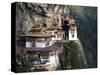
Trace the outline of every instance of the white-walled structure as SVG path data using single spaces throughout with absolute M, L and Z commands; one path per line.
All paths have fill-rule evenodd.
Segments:
M 43 41 L 46 39 L 42 38 L 39 38 L 35 40 L 35 47 L 39 48 L 43 48 L 46 47 L 46 42 Z
M 32 46 L 32 41 L 30 41 L 26 40 L 26 46 L 25 44 L 26 48 L 31 48 Z
M 46 47 L 45 46 L 45 43 L 43 42 L 35 42 L 35 47 L 42 48 Z
M 73 29 L 69 29 L 69 40 L 78 40 L 77 35 L 77 28 L 75 27 L 70 27 Z
M 71 19 L 69 21 L 69 27 L 68 36 L 69 40 L 78 40 L 77 35 L 77 29 L 76 20 L 74 20 L 71 16 Z
M 51 38 L 50 44 L 52 44 L 58 40 L 62 40 L 63 38 L 64 33 L 61 29 L 60 27 L 50 27 L 46 29 L 45 32 L 54 36 L 54 37 Z
M 21 37 L 26 39 L 25 42 L 25 47 L 29 54 L 30 53 L 34 53 L 31 55 L 35 57 L 35 61 L 34 59 L 32 62 L 35 68 L 39 67 L 39 68 L 43 67 L 49 70 L 56 70 L 60 64 L 59 60 L 59 56 L 57 55 L 59 55 L 59 51 L 61 50 L 60 48 L 54 45 L 57 40 L 61 40 L 62 39 L 62 35 L 63 35 L 60 29 L 56 27 L 49 27 L 51 28 L 47 28 L 41 31 L 37 31 L 39 32 L 33 34 L 29 33 L 28 33 L 25 35 L 21 35 Z

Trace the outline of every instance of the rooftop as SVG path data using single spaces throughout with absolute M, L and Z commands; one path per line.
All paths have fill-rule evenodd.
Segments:
M 37 38 L 44 38 L 55 37 L 53 35 L 45 33 L 37 33 L 31 34 L 33 33 L 29 33 L 25 34 L 19 36 L 24 37 Z
M 57 30 L 61 30 L 61 27 L 56 27 L 53 26 L 46 28 L 45 31 L 50 31 Z
M 59 47 L 55 46 L 47 46 L 49 47 L 40 48 L 34 47 L 30 48 L 26 48 L 26 51 L 30 51 L 37 52 L 37 51 L 42 52 L 48 52 L 55 51 L 59 50 Z

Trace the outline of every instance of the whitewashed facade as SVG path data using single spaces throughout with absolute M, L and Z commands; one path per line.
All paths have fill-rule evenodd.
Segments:
M 32 41 L 26 41 L 26 48 L 31 48 L 32 46 Z
M 75 27 L 71 28 L 73 29 L 69 29 L 69 40 L 78 40 L 77 35 L 77 28 Z
M 35 47 L 42 48 L 46 47 L 45 43 L 43 42 L 35 42 Z

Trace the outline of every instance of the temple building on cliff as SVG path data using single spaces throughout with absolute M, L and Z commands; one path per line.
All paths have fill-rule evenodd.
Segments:
M 51 70 L 55 70 L 60 66 L 59 57 L 59 53 L 61 52 L 61 48 L 54 45 L 56 41 L 62 40 L 63 38 L 63 31 L 61 31 L 61 28 L 53 27 L 50 27 L 42 29 L 40 28 L 32 28 L 33 32 L 26 33 L 22 35 L 20 35 L 20 38 L 25 40 L 22 41 L 23 40 L 19 40 L 23 42 L 24 46 L 23 44 L 24 47 L 23 47 L 27 54 L 28 53 L 30 55 L 29 60 L 30 58 L 33 65 L 33 68 L 31 69 L 42 69 Z

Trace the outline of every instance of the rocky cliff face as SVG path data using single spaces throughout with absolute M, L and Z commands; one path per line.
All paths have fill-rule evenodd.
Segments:
M 43 4 L 26 3 L 17 3 L 16 6 L 16 28 L 17 34 L 21 34 L 29 31 L 33 26 L 38 26 L 36 27 L 41 26 L 45 24 L 48 26 L 48 27 L 52 25 L 56 25 L 61 26 L 61 17 L 62 15 L 66 17 L 67 16 L 69 15 L 69 12 L 66 6 L 60 5 Z
M 20 3 L 16 3 L 16 31 L 17 35 L 24 34 L 24 33 L 29 31 L 32 27 L 39 27 L 44 25 L 48 26 L 48 27 L 52 25 L 54 26 L 58 25 L 56 26 L 61 26 L 61 19 L 62 17 L 66 17 L 73 16 L 77 21 L 79 25 L 78 26 L 78 36 L 80 39 L 82 43 L 83 47 L 83 51 L 84 51 L 87 62 L 87 66 L 90 67 L 96 67 L 97 65 L 97 45 L 96 47 L 97 37 L 96 33 L 97 25 L 96 27 L 97 23 L 97 17 L 96 13 L 97 8 L 93 7 L 89 7 L 73 6 L 69 6 L 59 5 L 53 4 L 55 5 L 47 4 L 40 4 L 28 3 L 24 3 L 18 2 Z M 73 56 L 72 59 L 70 61 L 74 60 Z M 73 51 L 75 51 L 74 49 Z M 73 61 L 72 63 L 74 63 Z M 17 38 L 18 40 L 18 37 Z

